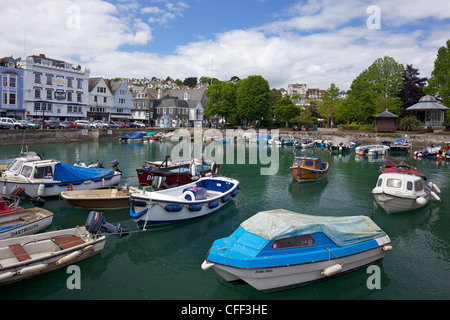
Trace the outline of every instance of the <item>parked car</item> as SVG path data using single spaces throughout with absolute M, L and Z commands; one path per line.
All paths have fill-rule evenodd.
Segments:
M 82 127 L 87 129 L 91 128 L 95 128 L 95 125 L 92 123 L 86 120 L 77 120 L 73 123 L 81 125 Z
M 39 129 L 40 127 L 39 125 L 29 120 L 20 120 L 18 121 L 26 125 L 26 128 L 33 129 Z
M 123 128 L 127 128 L 130 126 L 120 121 L 115 121 L 116 124 L 120 126 L 119 127 Z
M 127 125 L 131 128 L 138 128 L 139 126 L 133 122 L 125 122 L 123 123 Z
M 59 128 L 62 129 L 70 129 L 71 127 L 72 126 L 68 123 L 64 121 L 60 122 L 59 123 Z
M 121 128 L 121 126 L 117 124 L 113 121 L 110 121 L 109 123 L 109 127 L 112 128 Z
M 134 124 L 138 125 L 137 126 L 137 127 L 144 128 L 146 127 L 146 125 L 140 121 L 134 121 Z
M 60 129 L 61 125 L 59 120 L 45 120 L 45 125 L 43 126 L 47 129 Z
M 108 122 L 107 122 L 100 120 L 95 120 L 93 123 L 95 124 L 96 128 L 109 128 L 109 126 Z
M 75 128 L 76 129 L 81 128 L 79 129 L 83 128 L 83 126 L 79 124 L 77 124 L 71 121 L 64 121 L 61 123 L 69 124 L 71 128 Z
M 13 118 L 2 117 L 1 119 L 0 117 L 0 128 L 9 129 L 17 129 L 15 130 L 22 129 L 26 129 L 27 127 L 26 125 Z

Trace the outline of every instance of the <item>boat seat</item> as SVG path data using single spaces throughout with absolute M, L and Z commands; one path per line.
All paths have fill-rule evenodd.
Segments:
M 9 247 L 12 252 L 15 256 L 19 262 L 20 262 L 32 259 L 31 258 L 26 251 L 22 246 L 20 243 L 15 244 L 9 245 Z
M 79 237 L 75 236 L 63 236 L 59 237 L 52 238 L 52 239 L 62 250 L 66 249 L 86 243 L 85 242 L 85 241 Z

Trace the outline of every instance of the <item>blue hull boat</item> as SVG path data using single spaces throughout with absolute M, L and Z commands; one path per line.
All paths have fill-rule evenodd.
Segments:
M 261 212 L 246 220 L 228 237 L 216 240 L 213 244 L 202 266 L 202 270 L 212 269 L 223 278 L 232 283 L 246 283 L 263 292 L 272 292 L 309 284 L 353 271 L 379 262 L 383 259 L 386 251 L 392 250 L 390 238 L 368 217 L 364 216 L 340 217 L 325 217 L 300 214 L 282 209 Z

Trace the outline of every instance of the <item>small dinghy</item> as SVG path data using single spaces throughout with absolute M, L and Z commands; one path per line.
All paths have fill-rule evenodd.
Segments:
M 125 208 L 129 207 L 128 203 L 132 192 L 138 192 L 140 189 L 133 187 L 119 187 L 117 188 L 86 190 L 70 191 L 65 191 L 60 194 L 61 198 L 69 202 L 73 207 L 87 208 L 101 210 Z
M 388 213 L 403 212 L 418 209 L 426 205 L 432 197 L 440 202 L 440 198 L 433 190 L 440 193 L 439 187 L 431 182 L 426 183 L 423 177 L 411 174 L 401 173 L 381 173 L 378 178 L 377 185 L 373 188 L 372 193 L 377 203 Z
M 119 238 L 127 235 L 129 231 L 126 227 L 114 226 L 105 221 L 101 213 L 93 211 L 88 215 L 85 226 L 62 230 L 48 232 L 14 238 L 10 239 L 0 240 L 0 286 L 35 277 L 57 270 L 86 259 L 99 253 L 103 250 L 107 237 L 100 232 L 110 233 Z
M 239 181 L 231 178 L 220 176 L 202 178 L 192 183 L 181 186 L 163 190 L 151 192 L 143 190 L 140 192 L 132 193 L 130 199 L 130 215 L 141 227 L 166 224 L 189 220 L 205 216 L 214 212 L 221 208 L 235 196 L 237 195 L 239 187 Z
M 216 240 L 210 249 L 205 260 L 202 265 L 202 270 L 212 269 L 223 278 L 233 284 L 246 283 L 263 292 L 272 292 L 309 284 L 347 273 L 380 262 L 384 257 L 386 251 L 392 250 L 390 238 L 367 216 L 333 217 L 305 215 L 281 209 L 261 212 L 246 220 L 228 237 Z

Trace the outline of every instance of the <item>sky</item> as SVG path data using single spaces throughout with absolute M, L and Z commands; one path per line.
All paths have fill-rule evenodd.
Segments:
M 26 0 L 18 1 L 0 0 L 0 57 L 44 54 L 50 58 L 67 61 L 91 69 L 91 76 L 135 78 L 169 77 L 183 80 L 187 77 L 211 76 L 225 81 L 236 75 L 242 79 L 252 75 L 261 75 L 268 81 L 271 88 L 286 88 L 291 83 L 306 83 L 309 88 L 328 89 L 332 83 L 342 90 L 348 90 L 353 80 L 379 58 L 390 56 L 403 65 L 411 64 L 418 69 L 422 77 L 430 77 L 439 47 L 444 46 L 450 37 L 450 1 L 444 0 L 228 0 Z

